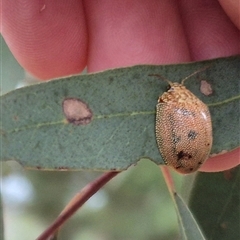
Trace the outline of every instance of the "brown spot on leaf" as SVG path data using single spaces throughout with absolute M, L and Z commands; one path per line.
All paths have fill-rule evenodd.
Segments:
M 211 85 L 205 80 L 202 80 L 201 83 L 200 90 L 203 94 L 207 96 L 212 94 L 213 92 Z
M 13 116 L 14 121 L 18 121 L 19 119 L 20 118 L 16 115 Z
M 86 103 L 79 99 L 75 98 L 65 98 L 62 104 L 64 114 L 68 122 L 73 124 L 76 125 L 85 125 L 90 123 L 93 115 L 91 110 Z

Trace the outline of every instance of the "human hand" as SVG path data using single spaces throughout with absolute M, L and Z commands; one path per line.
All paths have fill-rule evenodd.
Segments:
M 188 62 L 239 54 L 239 34 L 240 25 L 237 1 L 221 0 L 210 0 L 206 3 L 200 0 L 174 1 L 165 0 L 161 1 L 156 0 L 146 1 L 141 0 L 121 1 L 85 1 L 75 0 L 67 1 L 63 0 L 55 1 L 18 1 L 2 0 L 2 34 L 11 51 L 22 67 L 40 79 L 49 79 L 79 73 L 87 66 L 88 72 L 93 72 L 117 67 L 121 67 L 139 64 L 164 64 Z M 240 148 L 230 153 L 211 158 L 202 166 L 201 170 L 210 172 L 226 170 L 239 164 Z M 221 8 L 219 1 L 223 7 Z

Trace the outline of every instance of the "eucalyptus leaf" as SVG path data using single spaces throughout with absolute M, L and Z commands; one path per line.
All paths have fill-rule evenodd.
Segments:
M 1 93 L 5 93 L 16 87 L 24 78 L 24 71 L 23 69 L 16 60 L 9 49 L 2 36 L 0 34 L 0 42 L 1 46 L 0 51 L 1 61 L 0 59 L 1 65 L 1 84 L 0 91 Z
M 212 240 L 219 240 L 240 239 L 240 190 L 240 166 L 239 166 L 227 171 L 216 173 L 208 173 L 198 172 L 194 175 L 185 177 L 183 192 L 185 192 L 189 207 L 194 215 L 207 239 Z M 189 186 L 189 181 L 193 181 L 192 186 Z
M 181 197 L 181 196 L 176 193 L 175 192 L 174 197 L 175 203 L 178 216 L 180 230 L 181 238 L 183 240 L 205 240 L 205 238 L 201 231 L 200 226 L 199 228 L 198 224 L 195 219 L 188 207 L 184 201 Z
M 204 66 L 209 66 L 209 68 L 188 80 L 185 85 L 197 96 L 210 107 L 213 126 L 213 142 L 212 153 L 218 153 L 224 150 L 229 151 L 238 147 L 240 131 L 239 125 L 240 83 L 239 78 L 240 56 L 224 58 L 186 64 L 157 66 L 149 65 L 143 65 L 105 71 L 99 73 L 67 77 L 30 86 L 15 90 L 0 97 L 1 117 L 0 128 L 1 138 L 1 161 L 16 160 L 26 168 L 49 169 L 70 169 L 77 170 L 81 169 L 102 170 L 123 170 L 136 163 L 143 158 L 149 158 L 157 164 L 164 164 L 157 148 L 155 137 L 155 108 L 159 95 L 166 91 L 167 83 L 149 74 L 159 74 L 173 81 L 179 81 Z M 213 90 L 212 94 L 205 96 L 200 90 L 200 83 L 202 79 L 207 80 Z M 86 113 L 80 121 L 75 121 L 74 106 L 83 106 Z M 67 105 L 70 111 L 63 111 L 64 102 L 70 100 L 75 104 L 72 109 Z
M 1 191 L 0 193 L 0 240 L 4 240 L 4 228 L 3 213 L 3 208 L 2 204 Z

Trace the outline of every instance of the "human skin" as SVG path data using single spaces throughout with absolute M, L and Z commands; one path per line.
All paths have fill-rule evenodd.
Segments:
M 12 53 L 25 70 L 43 80 L 79 73 L 87 66 L 88 72 L 94 72 L 117 67 L 122 67 L 140 64 L 163 64 L 180 63 L 228 56 L 240 53 L 240 30 L 239 1 L 230 0 L 171 0 L 148 0 L 131 0 L 113 1 L 109 0 L 99 1 L 88 0 L 84 1 L 76 0 L 50 0 L 46 1 L 16 0 L 1 0 L 1 32 Z M 238 165 L 240 156 L 240 148 L 231 152 L 211 158 L 201 167 L 200 171 L 212 172 L 226 170 Z

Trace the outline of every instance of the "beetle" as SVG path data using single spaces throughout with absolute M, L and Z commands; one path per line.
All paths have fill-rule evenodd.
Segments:
M 198 98 L 184 86 L 184 81 L 197 73 L 206 69 L 206 67 L 197 71 L 185 78 L 179 83 L 170 81 L 156 74 L 150 76 L 157 76 L 168 82 L 170 86 L 169 90 L 165 92 L 158 98 L 158 102 L 156 106 L 156 122 L 155 129 L 157 145 L 161 155 L 166 165 L 170 166 L 178 172 L 184 174 L 192 173 L 198 170 L 200 166 L 204 163 L 209 156 L 212 146 L 212 127 L 211 116 L 207 105 Z

